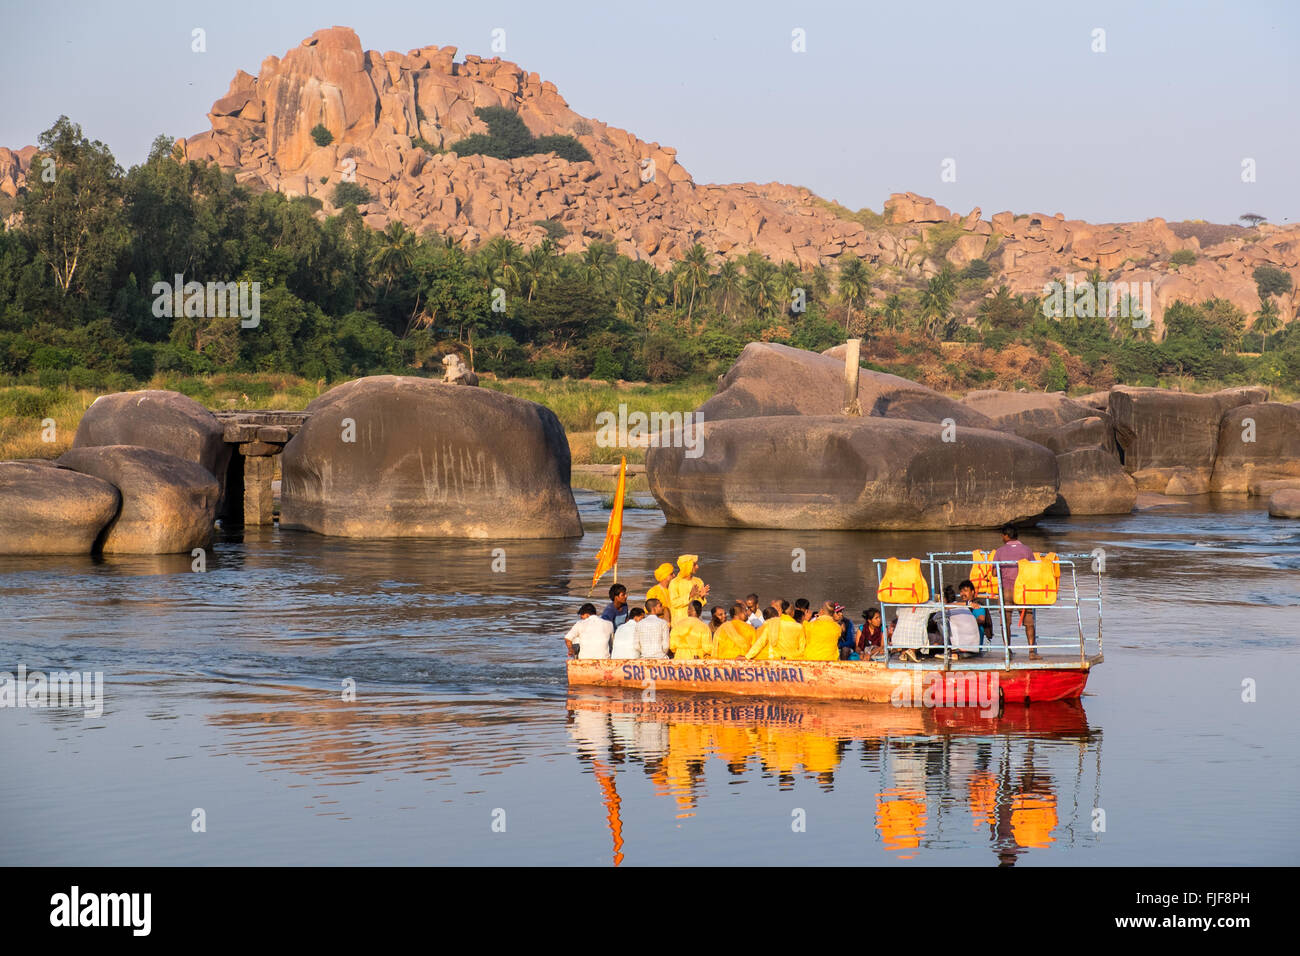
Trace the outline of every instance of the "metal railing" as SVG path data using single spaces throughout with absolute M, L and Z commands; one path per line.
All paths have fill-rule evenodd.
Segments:
M 993 597 L 989 592 L 975 592 L 989 617 L 989 637 L 997 631 L 992 625 L 992 616 L 996 608 L 1001 625 L 1004 666 L 1012 668 L 1012 649 L 1010 641 L 1011 613 L 1018 611 L 1033 611 L 1035 619 L 1035 644 L 1025 646 L 1031 651 L 1062 647 L 1077 648 L 1080 664 L 1088 661 L 1090 640 L 1085 631 L 1083 609 L 1084 605 L 1096 608 L 1095 654 L 1101 654 L 1103 637 L 1101 586 L 1101 567 L 1091 553 L 1058 553 L 1055 560 L 1063 578 L 1068 568 L 1068 591 L 1058 583 L 1057 598 L 1052 604 L 1024 604 L 1008 603 L 1002 573 L 1002 567 L 1018 567 L 1018 561 L 974 560 L 972 552 L 931 552 L 920 563 L 927 569 L 931 600 L 921 604 L 887 602 L 880 598 L 883 662 L 886 667 L 898 666 L 898 662 L 891 659 L 891 653 L 899 648 L 890 645 L 887 608 L 915 608 L 939 614 L 941 644 L 932 644 L 927 630 L 926 644 L 912 650 L 942 651 L 945 670 L 952 659 L 951 632 L 948 612 L 950 604 L 943 599 L 945 584 L 944 568 L 958 567 L 965 569 L 950 582 L 954 585 L 966 578 L 971 567 L 991 568 L 998 581 L 996 606 L 987 601 Z M 1040 611 L 1073 611 L 1076 635 L 1067 640 L 1044 640 L 1038 628 Z M 1094 562 L 1086 573 L 1088 578 L 1096 576 L 1095 594 L 1080 594 L 1078 559 Z M 887 558 L 873 558 L 878 582 L 882 579 Z M 980 654 L 984 654 L 985 628 L 977 623 L 979 628 Z

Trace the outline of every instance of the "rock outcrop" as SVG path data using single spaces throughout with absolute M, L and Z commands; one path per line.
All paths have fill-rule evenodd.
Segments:
M 698 409 L 705 421 L 755 417 L 798 415 L 836 415 L 842 412 L 844 396 L 844 361 L 833 354 L 820 354 L 774 343 L 749 342 L 731 369 L 722 377 L 718 391 Z M 864 416 L 894 418 L 937 423 L 949 418 L 958 426 L 987 428 L 993 425 L 985 416 L 938 392 L 898 376 L 861 369 L 859 383 L 859 403 Z
M 1270 516 L 1274 517 L 1295 519 L 1300 518 L 1300 490 L 1294 489 L 1278 490 L 1271 496 L 1268 507 Z
M 378 376 L 359 379 L 335 387 L 308 406 L 309 419 L 284 449 L 281 527 L 347 537 L 437 537 L 488 539 L 569 537 L 582 535 L 582 527 L 570 486 L 570 455 L 563 427 L 550 409 L 485 388 L 468 388 L 415 377 Z
M 1243 404 L 1227 411 L 1222 417 L 1218 435 L 1217 452 L 1209 491 L 1224 493 L 1258 493 L 1263 483 L 1282 480 L 1300 480 L 1300 407 L 1278 403 Z
M 1099 447 L 1085 447 L 1058 455 L 1059 486 L 1058 499 L 1048 510 L 1048 514 L 1067 515 L 1090 515 L 1127 514 L 1133 510 L 1137 499 L 1137 485 L 1113 454 Z
M 670 523 L 720 527 L 907 530 L 993 527 L 1036 517 L 1056 501 L 1058 480 L 1055 457 L 1047 449 L 1006 433 L 979 428 L 958 428 L 953 442 L 945 441 L 942 424 L 874 417 L 804 416 L 795 421 L 779 416 L 706 421 L 700 427 L 701 456 L 689 459 L 684 448 L 654 447 L 648 452 L 646 466 L 650 488 Z
M 196 401 L 180 393 L 163 390 L 142 390 L 101 395 L 87 410 L 79 423 L 73 442 L 74 448 L 114 445 L 128 445 L 154 449 L 200 465 L 216 478 L 219 488 L 223 490 L 231 451 L 224 439 L 224 428 L 213 413 Z
M 1265 402 L 1267 391 L 1261 388 L 1236 388 L 1205 395 L 1195 395 L 1159 389 L 1119 386 L 1111 390 L 1108 408 L 1113 419 L 1125 469 L 1137 482 L 1139 490 L 1179 495 L 1208 493 L 1217 455 L 1220 424 L 1226 411 L 1240 405 Z
M 121 508 L 101 535 L 99 547 L 106 554 L 162 554 L 184 552 L 207 545 L 211 540 L 219 496 L 218 482 L 207 469 L 198 464 L 152 448 L 124 445 L 74 447 L 57 460 L 58 465 L 112 484 L 121 494 Z
M 120 494 L 115 486 L 96 477 L 57 467 L 51 462 L 23 461 L 0 461 L 0 555 L 89 554 L 101 532 L 117 513 L 121 503 Z

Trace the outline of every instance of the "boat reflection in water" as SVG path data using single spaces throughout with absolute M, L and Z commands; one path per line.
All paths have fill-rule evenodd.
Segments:
M 658 794 L 675 802 L 678 819 L 693 817 L 706 790 L 706 766 L 716 759 L 736 778 L 749 774 L 791 791 L 801 777 L 833 792 L 837 773 L 865 773 L 875 782 L 874 831 L 883 848 L 901 860 L 914 859 L 923 848 L 987 841 L 1000 865 L 1013 866 L 1022 855 L 1060 843 L 1070 847 L 1098 839 L 1092 825 L 1093 808 L 1099 806 L 1101 732 L 1089 727 L 1081 702 L 1071 701 L 1007 707 L 1000 717 L 982 717 L 978 709 L 897 708 L 890 705 L 804 700 L 772 701 L 659 692 L 646 700 L 636 691 L 580 687 L 569 692 L 569 730 L 581 762 L 588 765 L 599 783 L 613 840 L 615 866 L 623 860 L 623 820 L 616 775 L 639 764 Z

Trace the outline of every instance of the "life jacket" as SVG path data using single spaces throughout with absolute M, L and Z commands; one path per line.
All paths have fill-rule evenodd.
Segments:
M 885 571 L 880 580 L 878 591 L 878 599 L 881 603 L 914 605 L 927 603 L 929 596 L 929 586 L 922 572 L 920 558 L 901 560 L 890 556 L 887 560 Z
M 1056 562 L 1022 559 L 1017 563 L 1018 571 L 1014 587 L 1014 603 L 1021 605 L 1052 605 L 1057 601 L 1059 567 Z
M 982 551 L 977 549 L 972 552 L 973 562 L 969 577 L 975 588 L 977 596 L 985 596 L 996 598 L 999 594 L 999 575 L 997 569 L 993 563 L 995 556 L 995 551 Z
M 1060 572 L 1060 566 L 1057 554 L 1056 552 L 1042 553 L 1034 552 L 1034 558 L 1039 561 L 1048 562 L 1052 565 L 1055 577 L 1059 586 Z

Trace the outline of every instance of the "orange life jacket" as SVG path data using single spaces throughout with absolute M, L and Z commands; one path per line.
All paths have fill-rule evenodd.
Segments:
M 916 558 L 904 560 L 891 557 L 887 559 L 885 572 L 881 578 L 878 590 L 878 599 L 881 603 L 914 605 L 926 603 L 929 598 L 929 586 L 922 572 L 920 559 Z
M 997 569 L 993 563 L 995 556 L 995 551 L 982 551 L 977 549 L 972 552 L 973 562 L 969 576 L 978 596 L 998 597 L 999 591 L 999 575 Z
M 1034 558 L 1039 561 L 1050 562 L 1053 568 L 1055 578 L 1059 586 L 1060 572 L 1060 566 L 1057 554 L 1056 552 L 1042 553 L 1034 552 Z
M 1057 601 L 1059 567 L 1056 562 L 1022 559 L 1017 563 L 1018 571 L 1014 587 L 1014 603 L 1022 605 L 1052 605 Z

